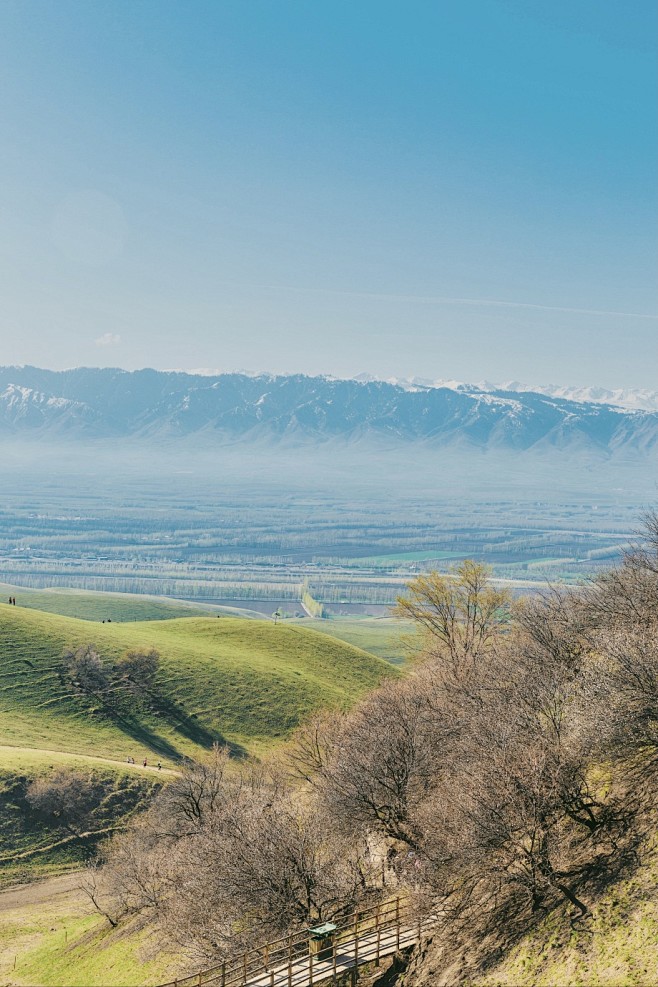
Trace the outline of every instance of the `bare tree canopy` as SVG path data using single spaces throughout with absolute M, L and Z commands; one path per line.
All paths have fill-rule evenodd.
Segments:
M 507 623 L 510 600 L 508 591 L 495 589 L 490 585 L 488 568 L 467 559 L 445 575 L 435 572 L 420 576 L 408 584 L 408 595 L 399 597 L 395 611 L 401 617 L 409 618 L 429 633 L 438 649 L 445 652 L 455 661 L 478 658 L 489 648 Z

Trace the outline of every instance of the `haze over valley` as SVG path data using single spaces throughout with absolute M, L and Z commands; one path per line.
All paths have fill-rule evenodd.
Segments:
M 652 503 L 656 483 L 658 412 L 537 393 L 455 384 L 449 387 L 320 377 L 233 374 L 211 375 L 87 368 L 56 373 L 28 366 L 0 369 L 2 540 L 1 574 L 7 584 L 148 593 L 250 608 L 269 616 L 278 606 L 285 613 L 304 614 L 300 601 L 306 588 L 327 613 L 384 615 L 414 570 L 448 566 L 470 555 L 493 566 L 495 576 L 522 591 L 544 585 L 547 579 L 579 581 L 613 558 L 633 536 L 640 513 Z

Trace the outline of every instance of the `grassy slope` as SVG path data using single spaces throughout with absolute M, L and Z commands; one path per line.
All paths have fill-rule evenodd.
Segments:
M 3 984 L 85 987 L 93 985 L 150 985 L 167 981 L 176 974 L 175 959 L 163 952 L 164 944 L 150 932 L 133 924 L 120 930 L 111 930 L 107 922 L 94 911 L 89 901 L 75 886 L 75 878 L 63 877 L 32 886 L 14 894 L 0 895 L 0 979 Z
M 236 619 L 185 618 L 167 621 L 97 624 L 0 604 L 0 744 L 53 749 L 125 759 L 128 754 L 174 760 L 222 740 L 256 751 L 281 739 L 312 711 L 326 705 L 345 706 L 393 671 L 388 664 L 349 645 L 299 627 Z M 168 705 L 158 716 L 146 712 L 127 723 L 94 711 L 91 699 L 73 694 L 60 677 L 62 651 L 92 641 L 105 656 L 115 657 L 129 649 L 158 649 L 162 659 L 157 678 L 158 690 Z
M 619 881 L 592 904 L 593 917 L 578 933 L 571 928 L 568 918 L 556 912 L 547 917 L 539 927 L 526 937 L 484 978 L 477 981 L 478 987 L 632 987 L 653 987 L 658 981 L 658 851 L 649 853 L 632 877 Z
M 80 868 L 85 860 L 94 853 L 97 842 L 117 825 L 121 825 L 133 814 L 146 808 L 153 796 L 171 774 L 165 771 L 118 764 L 76 755 L 36 751 L 17 751 L 0 748 L 0 887 L 6 887 L 67 870 Z M 98 803 L 81 828 L 90 835 L 75 839 L 64 823 L 55 817 L 35 812 L 25 798 L 30 781 L 40 775 L 49 776 L 54 768 L 75 770 L 83 775 L 103 779 Z
M 56 588 L 38 590 L 0 582 L 0 600 L 6 601 L 10 596 L 16 598 L 19 606 L 92 621 L 146 621 L 205 615 L 212 616 L 218 615 L 262 619 L 264 615 L 252 610 L 177 600 L 165 597 L 156 597 L 125 593 L 115 593 Z
M 112 622 L 152 621 L 197 616 L 231 616 L 252 619 L 266 619 L 259 611 L 177 600 L 172 598 L 131 594 L 56 588 L 39 590 L 0 583 L 0 602 L 11 596 L 18 598 L 19 606 L 101 623 L 109 617 Z M 351 644 L 397 665 L 404 664 L 406 654 L 403 639 L 410 631 L 409 623 L 398 619 L 362 616 L 346 617 L 339 616 L 321 620 L 306 618 L 285 620 L 287 626 L 300 626 L 315 630 Z
M 351 644 L 399 666 L 405 663 L 406 657 L 404 638 L 412 633 L 410 622 L 393 618 L 365 617 L 333 617 L 329 619 L 295 621 L 285 622 L 307 627 Z

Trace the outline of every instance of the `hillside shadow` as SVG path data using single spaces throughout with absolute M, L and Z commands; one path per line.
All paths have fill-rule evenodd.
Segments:
M 179 733 L 199 746 L 210 749 L 215 745 L 220 745 L 228 748 L 233 757 L 241 758 L 247 756 L 247 750 L 240 744 L 227 740 L 221 732 L 207 727 L 194 716 L 190 716 L 181 705 L 152 691 L 150 697 L 153 705 L 153 709 L 165 717 L 170 725 Z
M 177 761 L 182 760 L 184 756 L 173 744 L 140 721 L 120 713 L 110 706 L 106 706 L 103 711 L 107 717 L 119 727 L 121 731 L 131 737 L 135 742 L 147 747 L 159 755 Z
M 137 743 L 148 748 L 158 755 L 177 761 L 183 760 L 187 755 L 182 752 L 170 741 L 144 722 L 143 716 L 160 716 L 166 721 L 167 725 L 183 738 L 204 749 L 211 749 L 215 744 L 228 748 L 232 757 L 245 758 L 249 752 L 240 744 L 229 740 L 219 731 L 211 729 L 202 723 L 194 716 L 190 716 L 182 706 L 153 690 L 144 690 L 148 698 L 148 707 L 136 706 L 132 709 L 126 707 L 124 694 L 121 702 L 108 700 L 107 696 L 100 693 L 88 693 L 98 704 L 100 713 Z

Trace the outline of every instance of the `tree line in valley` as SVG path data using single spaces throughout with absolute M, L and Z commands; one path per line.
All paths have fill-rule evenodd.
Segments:
M 586 927 L 592 901 L 599 889 L 639 863 L 650 830 L 658 771 L 658 513 L 645 517 L 643 536 L 617 566 L 574 591 L 557 588 L 515 602 L 490 584 L 484 567 L 467 560 L 447 575 L 431 573 L 412 580 L 396 611 L 414 622 L 422 635 L 422 650 L 408 674 L 388 682 L 348 712 L 325 712 L 302 726 L 292 744 L 264 762 L 238 765 L 220 748 L 204 763 L 190 763 L 159 795 L 151 809 L 106 845 L 104 860 L 87 878 L 92 896 L 113 923 L 134 912 L 151 916 L 173 942 L 200 962 L 216 963 L 254 943 L 328 920 L 338 920 L 393 893 L 405 893 L 437 912 L 453 946 L 460 936 L 515 935 L 554 908 L 566 908 L 575 929 Z

